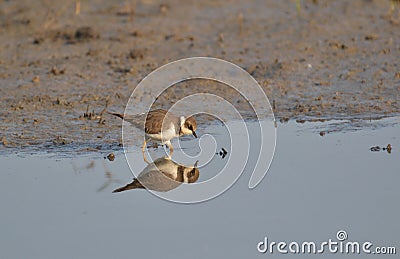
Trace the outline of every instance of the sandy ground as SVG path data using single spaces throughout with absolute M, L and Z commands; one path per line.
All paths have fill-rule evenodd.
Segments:
M 103 113 L 106 105 L 109 110 L 122 112 L 129 96 L 139 81 L 157 67 L 178 59 L 196 56 L 211 56 L 231 61 L 245 69 L 260 83 L 272 103 L 278 120 L 296 119 L 296 121 L 347 118 L 376 118 L 398 115 L 400 111 L 400 29 L 400 7 L 383 0 L 325 1 L 303 0 L 298 7 L 295 1 L 219 1 L 155 1 L 151 0 L 125 1 L 94 0 L 90 1 L 21 1 L 0 1 L 0 119 L 1 123 L 0 150 L 49 150 L 65 146 L 77 151 L 118 149 L 121 142 L 121 121 Z M 157 104 L 166 108 L 196 86 L 221 95 L 234 103 L 238 98 L 235 93 L 208 82 L 183 85 L 181 91 L 169 91 Z

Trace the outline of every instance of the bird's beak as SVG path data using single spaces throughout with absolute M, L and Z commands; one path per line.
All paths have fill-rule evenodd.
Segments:
M 195 131 L 192 131 L 193 136 L 196 138 L 197 138 L 197 135 Z
M 194 166 L 192 167 L 197 168 L 198 162 L 200 161 L 197 160 L 194 165 Z

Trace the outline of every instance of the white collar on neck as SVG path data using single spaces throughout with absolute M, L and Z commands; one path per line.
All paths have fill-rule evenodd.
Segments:
M 180 119 L 180 126 L 182 127 L 185 122 L 185 120 L 186 120 L 184 116 L 181 116 Z

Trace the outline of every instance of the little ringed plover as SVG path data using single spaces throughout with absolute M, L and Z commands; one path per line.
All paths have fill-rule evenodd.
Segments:
M 192 183 L 196 182 L 199 178 L 199 170 L 197 167 L 197 162 L 192 166 L 188 166 L 180 165 L 168 158 L 159 158 L 152 163 L 148 164 L 142 171 L 137 178 L 134 178 L 132 182 L 124 186 L 113 191 L 114 192 L 120 192 L 133 189 L 147 189 L 156 191 L 161 192 L 167 192 L 176 188 L 183 183 Z
M 120 118 L 130 123 L 134 126 L 144 131 L 146 136 L 144 142 L 142 146 L 142 153 L 145 160 L 147 163 L 147 160 L 144 155 L 145 148 L 148 141 L 152 140 L 168 146 L 170 151 L 170 156 L 172 156 L 173 151 L 173 147 L 171 143 L 171 139 L 185 135 L 193 135 L 196 139 L 197 137 L 196 131 L 197 127 L 197 123 L 195 118 L 191 116 L 191 117 L 186 118 L 183 116 L 178 117 L 172 113 L 162 109 L 158 109 L 147 112 L 147 114 L 142 114 L 130 116 L 126 116 L 125 114 L 113 113 L 109 113 Z

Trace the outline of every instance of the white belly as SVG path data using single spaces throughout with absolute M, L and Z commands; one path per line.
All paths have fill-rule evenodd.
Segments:
M 169 141 L 173 138 L 178 136 L 176 133 L 175 127 L 172 122 L 169 127 L 161 133 L 155 134 L 146 134 L 147 136 L 153 140 L 159 141 L 160 142 L 164 145 L 165 143 Z

